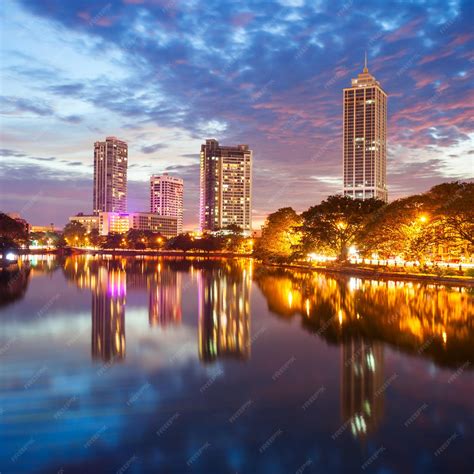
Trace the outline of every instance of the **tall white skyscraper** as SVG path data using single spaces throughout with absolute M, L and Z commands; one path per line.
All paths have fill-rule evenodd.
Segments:
M 252 230 L 252 152 L 247 145 L 227 146 L 220 146 L 217 140 L 211 139 L 201 146 L 200 163 L 200 226 L 202 230 L 212 231 L 222 229 L 232 224 L 239 226 L 246 234 Z
M 165 173 L 162 175 L 152 175 L 150 179 L 150 212 L 159 214 L 160 216 L 175 217 L 177 220 L 178 230 L 178 234 L 183 232 L 183 201 L 184 183 L 181 178 L 172 177 Z
M 100 212 L 127 212 L 127 182 L 128 148 L 127 143 L 114 137 L 106 137 L 106 140 L 102 142 L 99 141 L 94 143 L 94 177 L 93 200 L 93 211 L 96 215 Z
M 352 87 L 344 89 L 343 116 L 343 189 L 344 195 L 359 199 L 376 198 L 387 201 L 386 167 L 387 163 L 387 95 L 382 88 L 379 82 L 369 73 L 366 59 L 363 71 L 356 79 L 352 79 Z

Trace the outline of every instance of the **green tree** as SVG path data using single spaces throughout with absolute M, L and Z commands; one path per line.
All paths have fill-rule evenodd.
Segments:
M 63 235 L 68 245 L 73 246 L 80 246 L 84 245 L 85 241 L 86 233 L 86 228 L 80 223 L 75 221 L 71 221 L 65 226 L 63 231 Z
M 301 239 L 301 230 L 302 218 L 290 207 L 282 208 L 268 216 L 262 229 L 262 237 L 256 242 L 254 253 L 256 257 L 265 260 L 269 260 L 282 261 L 291 260 L 297 247 L 300 243 Z
M 304 220 L 303 229 L 304 235 L 301 248 L 306 252 L 311 251 L 323 251 L 335 255 L 339 260 L 343 261 L 347 259 L 349 249 L 352 245 L 356 245 L 360 242 L 362 233 L 371 215 L 383 206 L 385 202 L 375 199 L 360 200 L 340 195 L 332 195 L 318 205 L 309 208 L 302 216 Z

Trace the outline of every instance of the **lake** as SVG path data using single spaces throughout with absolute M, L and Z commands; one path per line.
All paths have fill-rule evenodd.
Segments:
M 473 290 L 413 282 L 379 281 L 265 267 L 247 259 L 69 257 L 64 259 L 31 256 L 31 264 L 0 280 L 0 473 L 93 473 L 190 472 L 209 473 L 473 473 L 474 434 L 474 303 Z

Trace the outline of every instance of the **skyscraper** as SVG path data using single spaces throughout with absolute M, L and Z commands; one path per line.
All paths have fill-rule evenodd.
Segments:
M 252 204 L 251 200 L 252 186 L 252 152 L 247 145 L 227 146 L 220 146 L 217 140 L 211 139 L 201 146 L 200 161 L 200 224 L 201 230 L 208 230 L 212 231 L 224 228 L 232 224 L 239 226 L 244 232 L 249 233 L 252 227 L 251 218 Z
M 182 179 L 178 178 L 172 177 L 165 173 L 162 175 L 152 175 L 150 179 L 150 212 L 159 214 L 161 216 L 173 217 L 177 219 L 178 234 L 183 232 L 183 192 L 184 184 Z
M 356 79 L 352 79 L 352 87 L 344 89 L 343 118 L 343 187 L 344 195 L 359 199 L 376 198 L 387 201 L 386 171 L 387 149 L 386 141 L 387 137 L 387 96 L 380 84 L 369 72 L 366 58 L 364 70 Z
M 127 176 L 128 148 L 127 143 L 114 137 L 106 137 L 106 141 L 94 143 L 94 180 L 93 203 L 93 211 L 96 215 L 100 212 L 127 212 Z

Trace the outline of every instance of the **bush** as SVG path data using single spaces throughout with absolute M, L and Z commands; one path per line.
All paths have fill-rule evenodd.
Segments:
M 474 277 L 474 268 L 470 268 L 466 270 L 465 275 L 469 277 Z

